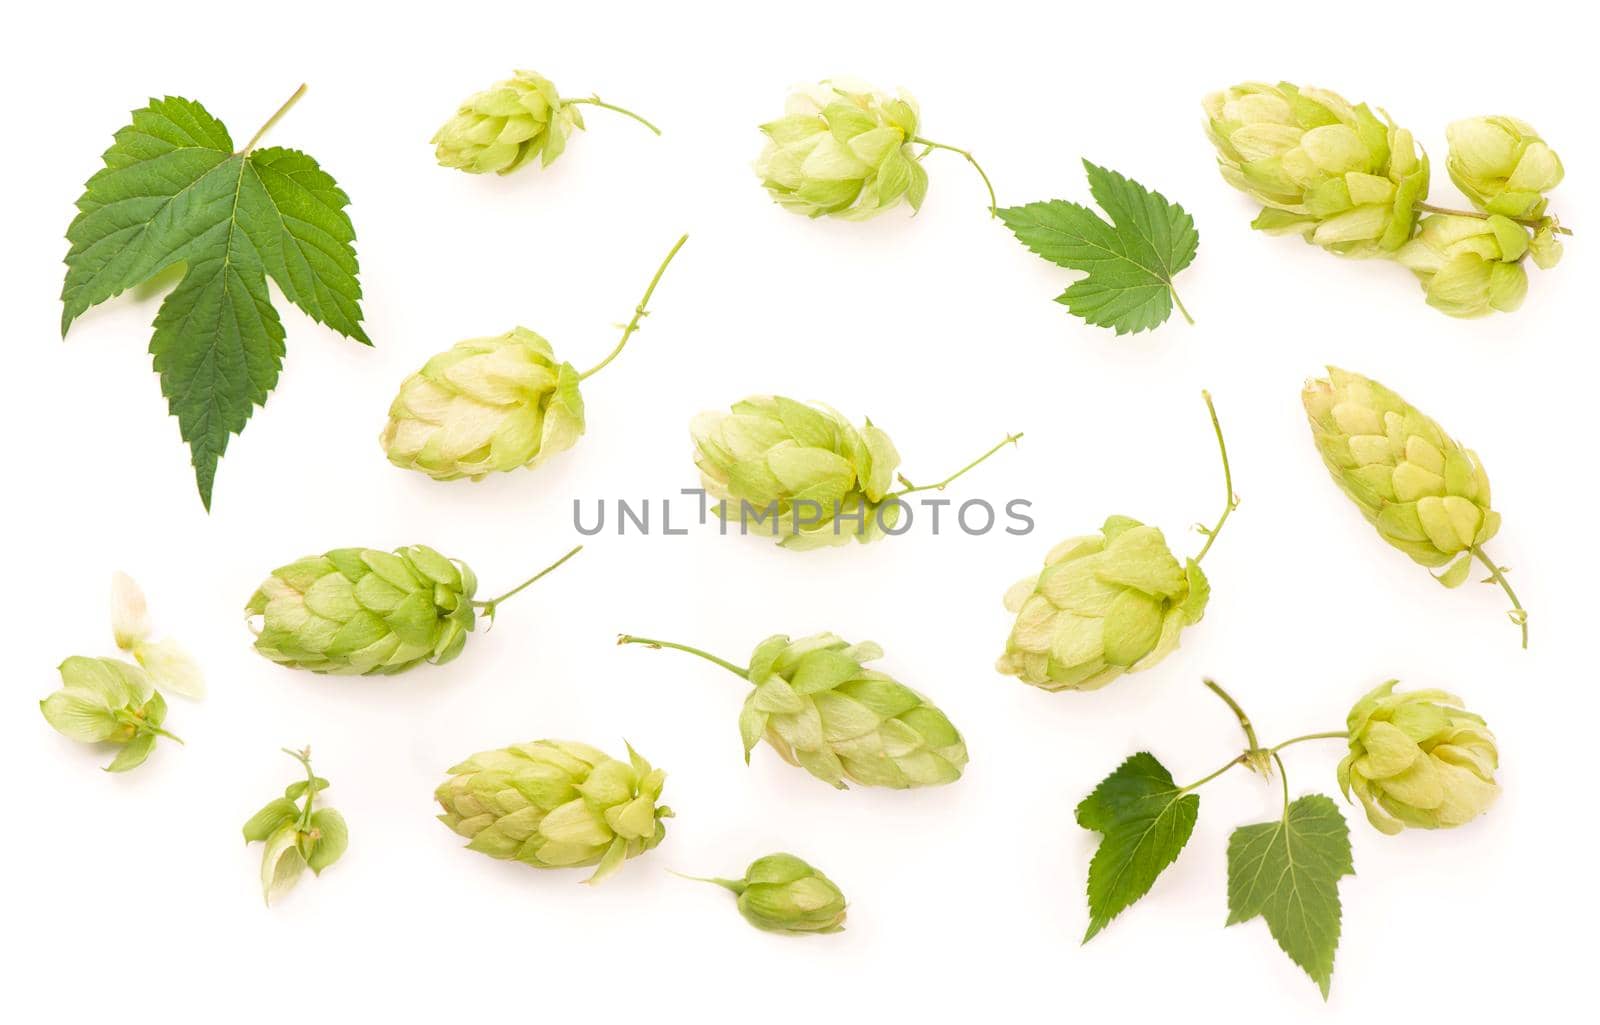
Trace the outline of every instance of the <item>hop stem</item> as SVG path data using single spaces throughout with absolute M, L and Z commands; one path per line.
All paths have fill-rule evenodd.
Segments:
M 509 591 L 493 599 L 486 601 L 473 601 L 473 605 L 483 609 L 486 615 L 493 619 L 498 606 L 559 567 L 581 551 L 584 546 L 578 545 L 554 562 Z
M 743 880 L 732 880 L 716 877 L 698 877 L 678 872 L 668 869 L 670 873 L 686 880 L 716 885 L 728 890 L 736 895 L 741 895 L 747 887 Z
M 587 98 L 561 98 L 560 102 L 564 104 L 586 104 L 617 112 L 642 124 L 658 137 L 662 134 L 659 128 L 651 122 L 638 114 L 625 108 L 604 102 L 596 95 L 595 95 Z
M 1487 219 L 1488 215 L 1478 211 L 1467 211 L 1441 207 L 1426 203 L 1418 203 L 1416 209 L 1428 213 L 1452 216 Z M 1536 229 L 1543 226 L 1543 218 L 1507 218 L 1520 225 Z M 1559 225 L 1552 225 L 1552 229 L 1555 233 L 1572 236 L 1572 230 Z
M 304 767 L 307 777 L 306 801 L 298 820 L 298 829 L 303 833 L 310 829 L 312 812 L 316 791 L 316 777 L 310 761 L 310 748 L 308 747 L 298 751 L 286 748 L 280 750 L 299 761 Z
M 933 484 L 921 485 L 913 485 L 902 476 L 899 481 L 906 486 L 891 497 L 898 497 L 925 490 L 941 490 L 986 460 L 1008 444 L 1016 444 L 1024 435 L 1020 433 L 1009 435 L 982 455 L 943 480 Z
M 1283 816 L 1286 821 L 1288 815 L 1289 797 L 1286 769 L 1282 760 L 1277 751 L 1273 750 L 1269 753 L 1278 768 L 1282 788 Z
M 1261 751 L 1252 722 L 1233 697 L 1212 679 L 1207 678 L 1203 680 L 1205 686 L 1215 693 L 1233 712 L 1239 721 L 1247 740 L 1248 750 L 1242 758 L 1246 758 Z
M 1487 581 L 1499 584 L 1513 604 L 1513 611 L 1508 614 L 1512 621 L 1520 627 L 1522 639 L 1522 649 L 1528 649 L 1528 613 L 1523 607 L 1501 568 L 1492 560 L 1480 546 L 1473 546 L 1470 551 L 1491 571 Z
M 1329 739 L 1349 740 L 1349 734 L 1347 730 L 1338 730 L 1315 733 L 1298 736 L 1277 744 L 1271 748 L 1270 752 L 1275 753 L 1289 746 L 1306 741 Z
M 307 84 L 301 84 L 298 88 L 257 131 L 243 148 L 239 150 L 237 155 L 248 154 L 269 130 L 294 106 L 307 91 Z
M 625 327 L 622 336 L 613 350 L 599 363 L 590 369 L 580 374 L 580 380 L 589 378 L 609 364 L 623 349 L 632 334 L 639 328 L 642 318 L 648 315 L 647 306 L 667 267 L 687 240 L 689 235 L 685 234 L 674 245 L 656 271 L 640 301 L 637 305 L 632 318 Z
M 748 668 L 743 668 L 697 648 L 673 642 L 623 634 L 618 636 L 617 644 L 641 644 L 654 649 L 669 648 L 693 654 L 722 667 L 748 681 Z
M 1226 501 L 1225 508 L 1216 524 L 1209 528 L 1201 528 L 1208 539 L 1194 560 L 1198 563 L 1203 559 L 1233 510 L 1237 507 L 1238 501 L 1233 489 L 1230 466 L 1222 430 L 1209 391 L 1203 391 L 1202 395 L 1207 407 L 1218 443 L 1225 479 Z
M 989 209 L 992 217 L 997 217 L 997 200 L 990 180 L 982 168 L 969 151 L 953 146 L 932 141 L 920 136 L 911 138 L 911 143 L 923 145 L 932 149 L 941 149 L 956 153 L 964 157 L 975 169 L 982 179 L 988 192 L 990 199 Z

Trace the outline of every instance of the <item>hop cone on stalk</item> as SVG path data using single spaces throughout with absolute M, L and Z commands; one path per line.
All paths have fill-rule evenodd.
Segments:
M 402 383 L 379 441 L 390 461 L 398 466 L 423 472 L 437 480 L 482 479 L 491 472 L 533 467 L 574 445 L 585 430 L 584 406 L 579 384 L 615 359 L 648 312 L 647 305 L 668 264 L 688 238 L 681 237 L 657 270 L 616 347 L 603 361 L 582 374 L 570 363 L 558 362 L 549 341 L 522 326 L 499 336 L 465 340 L 437 355 Z
M 1398 681 L 1391 680 L 1370 692 L 1353 707 L 1348 717 L 1350 751 L 1338 766 L 1338 780 L 1347 801 L 1353 791 L 1374 827 L 1393 836 L 1406 828 L 1448 828 L 1464 824 L 1486 811 L 1500 793 L 1494 777 L 1499 762 L 1496 741 L 1481 717 L 1465 710 L 1458 697 L 1436 689 L 1395 694 Z
M 864 663 L 882 657 L 882 649 L 869 641 L 853 645 L 825 632 L 795 641 L 784 635 L 771 636 L 755 649 L 748 668 L 741 668 L 698 649 L 671 642 L 623 635 L 618 644 L 634 643 L 689 652 L 722 666 L 753 684 L 738 719 L 747 765 L 752 748 L 763 738 L 789 763 L 838 788 L 845 789 L 847 779 L 861 785 L 899 789 L 946 784 L 957 780 L 968 760 L 964 740 L 946 716 L 922 695 L 881 672 L 866 668 Z
M 935 485 L 913 486 L 900 476 L 901 490 L 893 491 L 900 455 L 887 435 L 869 420 L 857 429 L 833 409 L 777 396 L 758 396 L 734 404 L 729 413 L 707 412 L 694 417 L 690 427 L 704 490 L 717 501 L 718 516 L 744 530 L 767 531 L 784 547 L 799 550 L 880 540 L 899 525 L 903 496 L 928 489 L 942 489 L 1007 443 L 1018 441 L 1023 435 L 1009 436 L 973 463 Z
M 1363 104 L 1352 105 L 1334 92 L 1288 84 L 1246 83 L 1205 97 L 1206 131 L 1217 151 L 1219 168 L 1226 181 L 1264 205 L 1253 227 L 1273 233 L 1300 233 L 1307 241 L 1343 255 L 1364 256 L 1392 253 L 1411 238 L 1421 202 L 1427 195 L 1429 172 L 1427 158 L 1419 153 L 1411 134 Z
M 432 138 L 439 165 L 473 173 L 509 174 L 536 159 L 546 167 L 563 152 L 572 131 L 586 128 L 577 105 L 589 104 L 617 111 L 642 123 L 658 136 L 655 126 L 632 112 L 602 102 L 597 98 L 562 98 L 551 81 L 532 71 L 517 70 L 513 76 L 471 96 L 461 104 L 456 115 L 444 123 Z
M 997 205 L 986 175 L 968 152 L 919 137 L 919 113 L 915 100 L 903 92 L 894 98 L 858 82 L 838 78 L 792 91 L 783 117 L 760 126 L 768 141 L 754 167 L 771 197 L 785 209 L 814 218 L 826 215 L 848 220 L 868 220 L 904 202 L 919 210 L 929 182 L 920 160 L 932 149 L 946 149 L 964 156 L 978 171 L 989 191 L 991 213 Z
M 264 901 L 269 905 L 293 888 L 308 868 L 316 875 L 339 860 L 348 847 L 348 828 L 341 814 L 332 808 L 316 808 L 317 796 L 330 785 L 328 780 L 316 775 L 311 766 L 309 748 L 298 751 L 287 749 L 283 751 L 301 763 L 307 779 L 289 784 L 282 797 L 270 801 L 244 824 L 242 831 L 246 843 L 264 843 L 260 875 Z
M 1521 628 L 1523 647 L 1527 646 L 1527 616 L 1500 568 L 1482 548 L 1499 530 L 1501 516 L 1491 508 L 1489 479 L 1476 453 L 1459 445 L 1425 414 L 1382 385 L 1358 374 L 1329 366 L 1327 378 L 1309 380 L 1301 394 L 1315 442 L 1335 483 L 1350 497 L 1383 539 L 1429 569 L 1448 566 L 1436 578 L 1447 587 L 1457 587 L 1466 580 L 1474 557 L 1481 561 L 1515 606 L 1508 616 Z
M 334 674 L 396 674 L 424 663 L 445 664 L 460 654 L 480 612 L 492 618 L 500 604 L 577 554 L 579 546 L 511 591 L 487 602 L 475 600 L 477 577 L 469 567 L 426 546 L 414 545 L 390 552 L 364 548 L 346 548 L 304 558 L 274 570 L 250 599 L 245 609 L 259 654 L 289 667 Z
M 663 819 L 673 816 L 670 809 L 658 803 L 666 776 L 628 746 L 628 762 L 619 761 L 588 745 L 567 741 L 542 740 L 477 754 L 450 769 L 451 777 L 434 792 L 443 812 L 438 818 L 458 834 L 469 839 L 468 848 L 501 859 L 516 860 L 538 868 L 597 867 L 586 882 L 599 883 L 629 860 L 657 846 L 666 835 Z
M 738 911 L 750 924 L 765 931 L 797 935 L 839 932 L 843 930 L 846 916 L 846 900 L 839 888 L 821 872 L 794 855 L 778 852 L 753 861 L 741 879 L 710 878 L 696 880 L 716 884 L 736 894 Z
M 1536 219 L 1542 217 L 1549 202 L 1544 194 L 1558 186 L 1565 174 L 1561 160 L 1529 124 L 1507 116 L 1467 118 L 1453 123 L 1446 129 L 1449 148 L 1446 165 L 1449 177 L 1477 208 L 1485 212 L 1518 219 Z
M 1502 215 L 1484 217 L 1435 214 L 1423 218 L 1418 236 L 1400 249 L 1395 258 L 1419 277 L 1429 304 L 1454 317 L 1476 317 L 1496 311 L 1510 312 L 1520 307 L 1528 291 L 1528 277 L 1521 261 L 1531 248 L 1528 230 Z
M 52 727 L 67 738 L 85 743 L 106 743 L 120 747 L 112 762 L 105 767 L 108 772 L 123 772 L 144 764 L 160 736 L 182 742 L 163 728 L 168 706 L 140 667 L 118 659 L 72 656 L 58 666 L 63 687 L 40 702 L 41 713 Z
M 1046 691 L 1098 689 L 1127 673 L 1151 668 L 1177 648 L 1182 630 L 1202 620 L 1211 588 L 1199 564 L 1236 504 L 1225 445 L 1209 394 L 1205 398 L 1221 453 L 1227 496 L 1224 512 L 1213 528 L 1202 528 L 1208 539 L 1198 555 L 1179 563 L 1159 529 L 1119 515 L 1108 518 L 1098 534 L 1070 538 L 1049 551 L 1043 571 L 1014 585 L 1005 595 L 1005 607 L 1017 617 L 996 669 Z

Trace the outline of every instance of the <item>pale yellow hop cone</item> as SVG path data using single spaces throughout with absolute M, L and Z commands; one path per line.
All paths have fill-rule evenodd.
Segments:
M 477 754 L 450 769 L 451 777 L 434 792 L 443 812 L 437 817 L 458 834 L 469 839 L 469 849 L 539 868 L 596 867 L 587 881 L 596 884 L 620 868 L 624 862 L 656 847 L 665 836 L 664 819 L 672 816 L 671 809 L 659 803 L 665 777 L 628 746 L 628 761 L 619 761 L 588 745 L 569 741 L 542 740 Z
M 1422 219 L 1419 235 L 1400 249 L 1395 258 L 1419 276 L 1429 304 L 1454 317 L 1477 317 L 1496 311 L 1510 312 L 1520 307 L 1528 290 L 1528 277 L 1520 261 L 1530 250 L 1529 232 L 1525 228 L 1500 214 L 1485 217 L 1433 214 Z
M 1370 692 L 1355 705 L 1348 716 L 1349 752 L 1338 766 L 1338 780 L 1347 800 L 1354 793 L 1374 827 L 1387 834 L 1397 834 L 1405 828 L 1448 828 L 1465 824 L 1485 812 L 1498 796 L 1496 740 L 1481 717 L 1465 710 L 1458 697 L 1436 689 L 1396 694 L 1393 679 Z
M 1531 125 L 1509 116 L 1467 118 L 1453 123 L 1447 129 L 1448 146 L 1447 171 L 1452 181 L 1479 210 L 1516 219 L 1537 219 L 1543 215 L 1549 201 L 1545 194 L 1561 183 L 1565 171 L 1558 155 L 1541 139 Z

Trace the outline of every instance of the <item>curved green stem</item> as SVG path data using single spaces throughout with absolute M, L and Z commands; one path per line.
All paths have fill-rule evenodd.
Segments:
M 956 153 L 962 156 L 973 166 L 984 182 L 990 198 L 990 205 L 991 217 L 997 217 L 997 202 L 994 190 L 989 178 L 982 168 L 969 151 L 953 146 L 932 141 L 917 135 L 910 140 L 914 144 L 919 144 L 934 149 L 941 149 Z
M 623 634 L 618 636 L 617 644 L 639 644 L 656 649 L 669 648 L 696 655 L 748 680 L 748 670 L 697 648 L 673 642 Z
M 248 154 L 268 131 L 292 108 L 307 91 L 307 84 L 301 84 L 295 92 L 280 107 L 257 131 L 243 148 L 236 155 Z
M 1207 540 L 1195 559 L 1197 563 L 1201 561 L 1210 549 L 1216 537 L 1239 502 L 1233 490 L 1230 466 L 1224 437 L 1212 399 L 1208 391 L 1203 391 L 1202 395 L 1207 407 L 1218 443 L 1225 478 L 1226 502 L 1224 511 L 1215 525 L 1208 529 L 1203 528 Z
M 1490 575 L 1487 581 L 1499 584 L 1513 604 L 1513 611 L 1508 614 L 1512 621 L 1520 627 L 1522 640 L 1522 649 L 1528 649 L 1528 613 L 1523 607 L 1501 568 L 1489 557 L 1481 547 L 1474 545 L 1470 551 L 1489 569 Z
M 1418 203 L 1415 208 L 1423 212 L 1443 215 L 1487 219 L 1489 215 L 1481 211 L 1472 210 L 1468 211 L 1441 207 L 1426 203 Z M 1506 218 L 1520 225 L 1536 229 L 1543 226 L 1543 218 Z M 1555 233 L 1573 236 L 1572 230 L 1559 225 L 1553 225 L 1552 229 Z
M 717 885 L 737 895 L 742 894 L 747 887 L 743 880 L 732 880 L 716 877 L 698 877 L 678 872 L 674 870 L 668 869 L 669 873 L 686 880 Z
M 1270 752 L 1272 760 L 1277 764 L 1282 785 L 1283 805 L 1283 816 L 1287 818 L 1289 803 L 1289 794 L 1287 780 L 1286 769 L 1280 756 L 1274 751 Z
M 1222 775 L 1234 767 L 1244 763 L 1246 756 L 1242 754 L 1235 757 L 1217 770 L 1190 784 L 1181 788 L 1180 794 L 1191 792 Z
M 1255 753 L 1261 750 L 1252 722 L 1232 696 L 1213 680 L 1206 677 L 1203 681 L 1205 686 L 1214 692 L 1232 710 L 1239 722 L 1247 739 L 1249 749 L 1242 758 Z
M 906 486 L 901 490 L 885 497 L 899 497 L 916 492 L 928 490 L 942 490 L 969 471 L 982 463 L 1008 444 L 1016 444 L 1024 435 L 1020 433 L 1009 435 L 979 457 L 946 478 L 934 484 L 920 485 L 913 485 L 902 476 L 899 480 Z
M 584 104 L 591 105 L 622 114 L 642 124 L 659 137 L 662 133 L 653 123 L 633 111 L 603 101 L 595 95 L 587 98 L 561 98 L 559 102 L 566 104 Z
M 1336 739 L 1349 741 L 1349 731 L 1339 730 L 1304 735 L 1295 737 L 1280 743 L 1269 749 L 1269 753 L 1275 754 L 1284 748 L 1301 742 L 1324 739 Z
M 580 374 L 580 380 L 588 378 L 608 365 L 622 350 L 631 336 L 639 327 L 642 318 L 648 315 L 647 306 L 667 267 L 687 240 L 689 235 L 684 234 L 675 244 L 659 266 L 640 301 L 637 305 L 632 318 L 625 327 L 622 335 L 616 346 L 600 363 Z
M 1168 287 L 1169 294 L 1176 307 L 1189 325 L 1193 326 L 1195 321 L 1181 300 L 1174 287 L 1169 282 Z
M 493 599 L 486 601 L 472 601 L 474 606 L 482 609 L 492 619 L 496 612 L 498 606 L 559 567 L 582 550 L 583 545 L 577 545 L 553 563 L 538 572 L 509 591 Z
M 303 765 L 307 775 L 306 801 L 299 817 L 297 827 L 302 833 L 310 830 L 311 818 L 316 791 L 316 777 L 310 761 L 310 750 L 309 746 L 300 751 L 286 748 L 280 749 L 285 753 L 293 757 Z

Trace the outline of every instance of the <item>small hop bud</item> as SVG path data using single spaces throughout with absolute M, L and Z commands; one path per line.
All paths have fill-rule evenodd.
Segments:
M 1452 123 L 1447 130 L 1448 149 L 1447 170 L 1451 179 L 1479 210 L 1512 218 L 1529 219 L 1541 217 L 1548 203 L 1545 194 L 1560 183 L 1565 173 L 1560 159 L 1527 123 L 1511 117 L 1493 116 L 1467 119 Z
M 1482 718 L 1462 708 L 1460 698 L 1439 690 L 1394 693 L 1398 681 L 1391 680 L 1370 692 L 1353 707 L 1348 717 L 1350 751 L 1338 766 L 1338 781 L 1348 801 L 1353 791 L 1374 827 L 1391 836 L 1408 827 L 1433 829 L 1460 826 L 1486 811 L 1500 793 L 1494 778 L 1499 759 L 1495 740 Z
M 738 910 L 749 923 L 761 930 L 795 935 L 836 933 L 843 930 L 846 917 L 846 900 L 837 886 L 822 873 L 794 855 L 779 853 L 762 857 L 751 863 L 742 879 L 719 879 L 702 880 L 724 887 L 736 895 Z

